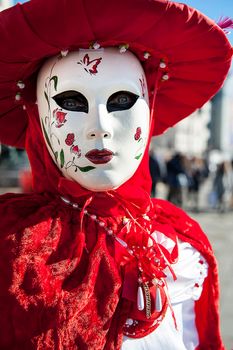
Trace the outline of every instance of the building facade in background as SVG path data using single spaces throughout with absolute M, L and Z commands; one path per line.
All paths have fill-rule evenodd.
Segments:
M 233 76 L 231 73 L 228 77 L 223 87 L 217 95 L 213 97 L 212 104 L 212 116 L 210 125 L 211 135 L 209 144 L 212 149 L 217 149 L 221 150 L 224 154 L 228 155 L 233 159 Z
M 164 134 L 154 139 L 152 146 L 155 151 L 161 149 L 180 152 L 189 156 L 201 156 L 213 150 L 217 150 L 221 153 L 223 158 L 229 159 L 233 159 L 233 75 L 230 73 L 222 89 L 214 96 L 212 100 L 194 113 L 188 118 L 183 120 L 173 128 L 169 130 Z
M 0 0 L 0 11 L 1 11 L 13 5 L 14 2 L 11 0 Z
M 153 143 L 153 147 L 155 151 L 161 149 L 165 150 L 169 150 L 177 152 L 184 154 L 188 156 L 197 156 L 199 157 L 205 154 L 209 147 L 210 131 L 209 127 L 211 119 L 212 111 L 212 104 L 208 101 L 202 108 L 196 111 L 189 117 L 185 119 L 180 122 L 174 127 L 166 131 L 166 133 L 158 137 L 154 138 Z
M 18 3 L 18 2 L 23 3 L 29 0 L 19 0 L 21 1 L 15 0 L 0 0 L 0 11 L 1 11 L 5 9 Z

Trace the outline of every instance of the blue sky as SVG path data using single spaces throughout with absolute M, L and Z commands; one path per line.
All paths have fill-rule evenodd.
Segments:
M 233 0 L 183 0 L 182 2 L 187 4 L 199 10 L 209 17 L 217 21 L 221 16 L 225 16 L 233 18 Z M 233 44 L 233 28 L 230 35 L 229 33 L 228 37 L 232 44 Z

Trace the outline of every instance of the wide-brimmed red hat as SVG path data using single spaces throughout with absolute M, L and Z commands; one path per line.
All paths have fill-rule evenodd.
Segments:
M 200 107 L 215 94 L 222 85 L 229 69 L 232 55 L 232 49 L 223 31 L 219 26 L 196 10 L 185 5 L 164 0 L 32 0 L 22 5 L 19 5 L 4 11 L 0 15 L 0 142 L 20 147 L 24 146 L 27 123 L 27 103 L 35 101 L 35 91 L 36 73 L 46 58 L 60 53 L 64 55 L 69 51 L 81 48 L 116 46 L 122 51 L 128 49 L 135 53 L 142 63 L 146 74 L 151 104 L 156 92 L 155 108 L 151 111 L 155 121 L 153 134 L 157 135 L 187 116 Z

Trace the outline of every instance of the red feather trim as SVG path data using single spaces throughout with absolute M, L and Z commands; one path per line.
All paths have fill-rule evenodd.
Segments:
M 222 28 L 225 33 L 227 34 L 231 33 L 227 30 L 233 28 L 233 19 L 232 19 L 228 17 L 224 17 L 222 16 L 217 23 L 220 28 Z

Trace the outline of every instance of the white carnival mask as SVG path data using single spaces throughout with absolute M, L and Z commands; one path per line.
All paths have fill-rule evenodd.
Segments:
M 39 112 L 43 133 L 49 153 L 65 177 L 74 180 L 87 189 L 94 191 L 104 191 L 117 188 L 129 179 L 136 171 L 144 154 L 149 134 L 149 116 L 148 95 L 145 76 L 139 61 L 131 52 L 121 53 L 117 49 L 108 48 L 97 50 L 81 50 L 69 53 L 66 57 L 53 57 L 45 63 L 39 73 L 37 87 L 37 96 Z

